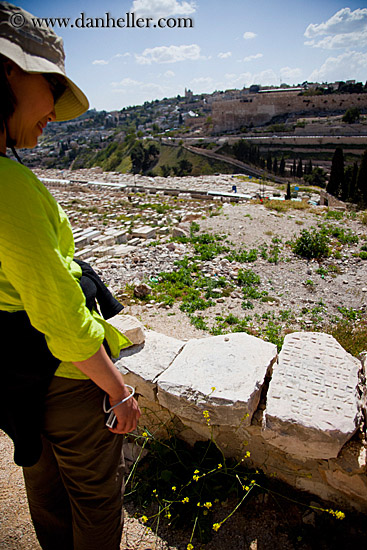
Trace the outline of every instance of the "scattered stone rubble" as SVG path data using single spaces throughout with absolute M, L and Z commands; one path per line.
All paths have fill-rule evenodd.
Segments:
M 331 336 L 321 333 L 292 333 L 286 340 L 278 357 L 275 345 L 243 333 L 190 340 L 186 342 L 148 330 L 145 334 L 145 342 L 122 351 L 115 364 L 126 378 L 126 382 L 136 387 L 143 414 L 139 424 L 157 436 L 163 438 L 175 430 L 179 437 L 191 444 L 213 437 L 225 455 L 245 460 L 247 466 L 259 468 L 266 474 L 272 475 L 298 489 L 305 490 L 338 507 L 367 513 L 367 448 L 363 418 L 366 413 L 365 389 L 361 392 L 361 382 L 365 385 L 365 374 L 362 363 L 349 355 Z M 115 326 L 120 326 L 120 315 L 111 320 Z M 140 335 L 141 325 L 138 321 L 138 330 Z
M 234 281 L 240 268 L 251 269 L 261 277 L 260 291 L 268 292 L 267 301 L 254 302 L 252 313 L 256 330 L 259 325 L 255 315 L 278 315 L 289 310 L 295 313 L 292 330 L 305 330 L 308 326 L 319 331 L 326 320 L 338 316 L 340 307 L 360 309 L 367 309 L 367 263 L 358 257 L 360 245 L 344 246 L 338 259 L 331 258 L 322 263 L 297 258 L 284 243 L 302 229 L 308 229 L 323 220 L 324 207 L 319 207 L 313 212 L 289 212 L 284 215 L 266 209 L 263 205 L 244 202 L 234 205 L 224 202 L 195 200 L 183 189 L 193 189 L 199 193 L 215 189 L 224 194 L 230 192 L 234 180 L 239 194 L 255 194 L 261 187 L 251 179 L 246 181 L 227 175 L 175 178 L 152 178 L 114 173 L 103 173 L 98 169 L 73 171 L 39 170 L 38 175 L 48 180 L 63 179 L 67 182 L 73 179 L 84 183 L 47 184 L 72 221 L 77 249 L 75 256 L 88 262 L 100 273 L 111 289 L 126 305 L 130 303 L 130 312 L 135 316 L 164 306 L 148 300 L 135 304 L 124 294 L 126 284 L 137 286 L 157 278 L 160 272 L 175 270 L 175 261 L 193 253 L 191 245 L 171 242 L 171 236 L 188 236 L 191 221 L 197 220 L 200 230 L 227 235 L 234 247 L 260 248 L 265 243 L 271 248 L 273 236 L 282 239 L 281 260 L 278 264 L 270 263 L 259 255 L 256 263 L 244 264 L 227 260 L 224 254 L 201 264 L 201 272 L 210 278 L 225 277 L 227 281 Z M 219 294 L 214 305 L 202 314 L 209 320 L 209 325 L 214 324 L 216 315 L 231 313 L 241 319 L 249 313 L 241 308 L 243 297 L 238 288 L 227 298 Z M 359 238 L 362 244 L 366 229 L 356 221 L 348 220 L 348 226 Z M 336 272 L 322 278 L 316 271 L 321 267 L 327 267 L 328 262 L 334 265 Z M 182 189 L 177 198 L 164 194 L 160 187 L 173 190 Z M 344 228 L 347 222 L 343 220 L 333 220 L 333 225 Z M 171 311 L 182 318 L 183 314 L 175 303 Z M 136 191 L 138 182 L 148 191 L 141 193 Z M 99 181 L 98 185 L 88 185 L 88 181 Z M 267 186 L 264 193 L 275 192 Z M 149 191 L 149 186 L 157 192 Z

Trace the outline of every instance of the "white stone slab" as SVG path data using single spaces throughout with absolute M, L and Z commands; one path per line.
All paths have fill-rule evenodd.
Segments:
M 161 405 L 167 408 L 177 416 L 198 422 L 205 422 L 203 411 L 208 410 L 212 425 L 245 426 L 250 424 L 252 416 L 258 405 L 263 384 L 266 376 L 277 356 L 276 346 L 244 333 L 234 333 L 232 334 L 200 339 L 190 340 L 169 368 L 158 378 L 158 400 Z
M 146 239 L 155 238 L 156 234 L 156 228 L 155 228 L 148 226 L 143 226 L 132 230 L 132 233 L 133 237 L 143 238 Z
M 122 350 L 120 355 L 115 364 L 120 371 L 124 376 L 125 381 L 136 388 L 136 392 L 143 395 L 148 399 L 152 401 L 156 400 L 156 380 L 170 365 L 182 348 L 184 344 L 182 341 L 153 331 L 146 331 L 145 336 L 145 343 Z
M 122 244 L 121 245 L 115 246 L 113 250 L 113 255 L 116 257 L 122 257 L 120 258 L 127 256 L 133 252 L 134 250 L 135 252 L 135 247 L 130 245 Z
M 264 425 L 263 436 L 271 444 L 286 452 L 301 458 L 329 458 L 336 457 L 343 446 L 355 432 L 361 420 L 360 405 L 357 392 L 358 374 L 361 368 L 361 363 L 346 352 L 332 336 L 324 333 L 296 332 L 286 336 L 279 358 L 279 364 L 274 370 L 267 397 L 267 404 L 264 416 Z
M 133 345 L 137 345 L 142 344 L 145 340 L 145 333 L 143 324 L 139 320 L 134 317 L 130 315 L 124 314 L 119 314 L 108 320 L 108 322 L 116 328 L 122 333 L 131 341 Z
M 113 235 L 115 239 L 116 244 L 120 244 L 128 242 L 127 241 L 127 231 L 125 230 L 118 230 L 120 231 L 116 231 Z

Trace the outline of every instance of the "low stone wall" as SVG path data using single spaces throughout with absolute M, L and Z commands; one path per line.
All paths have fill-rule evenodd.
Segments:
M 332 208 L 338 208 L 336 209 L 346 210 L 346 203 L 338 199 L 324 190 L 320 190 L 320 205 L 323 206 L 328 206 Z
M 143 414 L 139 424 L 161 438 L 169 436 L 173 430 L 182 439 L 193 445 L 198 440 L 209 440 L 212 434 L 216 442 L 226 456 L 241 459 L 247 456 L 245 465 L 261 469 L 265 474 L 272 475 L 298 489 L 307 491 L 344 510 L 350 509 L 367 514 L 367 448 L 365 435 L 366 413 L 366 371 L 364 362 L 356 359 L 346 352 L 332 336 L 323 333 L 297 332 L 286 335 L 281 353 L 277 353 L 276 346 L 244 333 L 238 333 L 191 340 L 186 342 L 151 331 L 145 331 L 145 342 L 142 335 L 145 329 L 140 325 L 136 340 L 133 329 L 129 329 L 128 336 L 137 344 L 123 351 L 116 363 L 128 383 L 135 387 Z M 117 316 L 111 321 L 115 326 L 126 332 L 129 322 L 140 323 L 127 316 Z

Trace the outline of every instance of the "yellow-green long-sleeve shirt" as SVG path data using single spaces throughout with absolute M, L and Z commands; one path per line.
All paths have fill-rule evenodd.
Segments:
M 0 310 L 12 312 L 22 310 L 26 311 L 33 326 L 45 335 L 48 347 L 53 355 L 62 361 L 55 375 L 77 378 L 86 378 L 71 362 L 83 361 L 95 354 L 106 337 L 114 356 L 118 355 L 120 349 L 130 344 L 129 340 L 96 314 L 89 311 L 85 304 L 85 298 L 78 281 L 81 275 L 81 268 L 73 261 L 74 251 L 74 242 L 71 227 L 66 215 L 51 194 L 29 169 L 9 159 L 0 157 Z

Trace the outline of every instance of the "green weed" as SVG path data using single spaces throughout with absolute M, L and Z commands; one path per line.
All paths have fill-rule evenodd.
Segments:
M 292 243 L 292 247 L 295 254 L 308 259 L 316 258 L 317 259 L 329 256 L 330 252 L 329 243 L 329 239 L 324 230 L 318 231 L 313 227 L 310 232 L 304 228 L 301 232 L 300 236 Z

